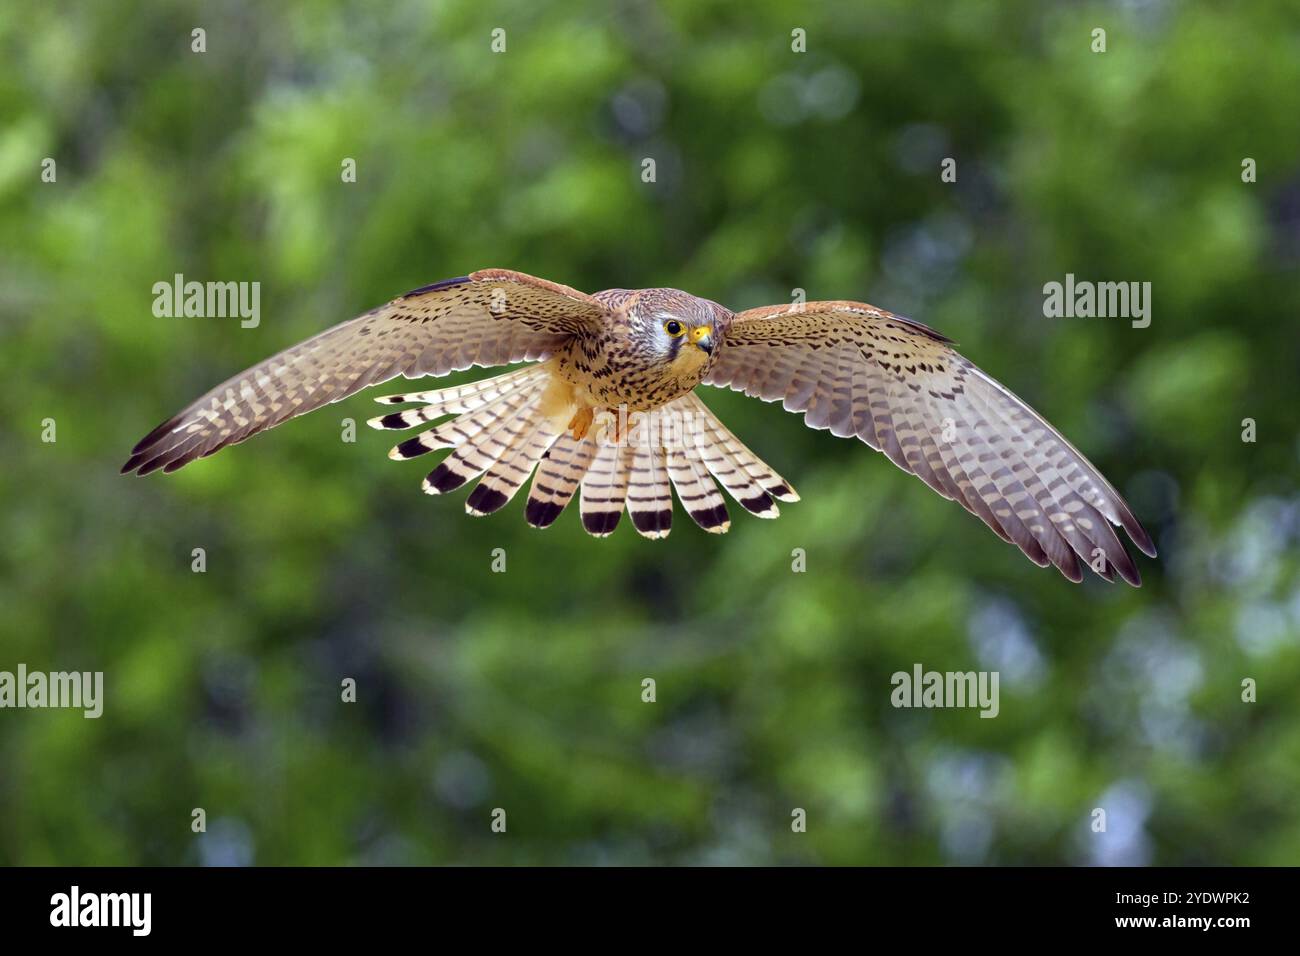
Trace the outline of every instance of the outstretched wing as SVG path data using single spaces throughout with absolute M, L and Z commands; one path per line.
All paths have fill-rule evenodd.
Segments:
M 161 468 L 167 473 L 287 420 L 397 376 L 442 375 L 475 365 L 492 366 L 545 358 L 571 336 L 586 329 L 596 330 L 607 320 L 608 310 L 590 296 L 570 288 L 510 270 L 491 269 L 417 289 L 355 319 L 339 324 L 262 362 L 219 385 L 153 431 L 136 445 L 121 472 L 145 474 Z
M 949 339 L 921 324 L 862 303 L 838 301 L 756 309 L 737 314 L 724 334 L 706 383 L 738 390 L 804 414 L 806 424 L 842 437 L 856 436 L 945 497 L 957 501 L 1041 566 L 1054 565 L 1071 581 L 1082 580 L 1079 558 L 1109 581 L 1117 572 L 1134 587 L 1140 584 L 1139 571 L 1110 525 L 1122 526 L 1141 550 L 1154 557 L 1154 545 L 1123 499 L 1089 461 L 1029 406 L 954 350 Z

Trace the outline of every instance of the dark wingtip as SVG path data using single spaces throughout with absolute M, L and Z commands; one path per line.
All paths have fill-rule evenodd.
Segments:
M 1151 538 L 1142 525 L 1134 517 L 1124 523 L 1125 529 L 1138 548 L 1149 557 L 1153 558 L 1157 557 L 1157 550 Z
M 134 445 L 129 458 L 120 470 L 119 474 L 127 474 L 138 470 L 141 475 L 147 474 L 156 468 L 149 468 L 151 451 L 158 442 L 172 432 L 180 420 L 179 416 L 173 416 L 160 424 Z M 142 463 L 145 467 L 141 468 Z
M 179 456 L 167 463 L 163 468 L 163 474 L 171 474 L 194 461 L 200 456 L 198 452 L 192 451 Z
M 1116 576 L 1116 569 L 1108 559 L 1102 562 L 1102 570 L 1097 570 L 1095 566 L 1090 565 L 1091 570 L 1101 578 L 1109 583 L 1114 583 Z
M 168 433 L 174 428 L 178 421 L 177 417 L 172 417 L 162 423 L 143 438 L 132 448 L 132 455 L 137 455 Z
M 139 466 L 138 470 L 138 474 L 142 476 L 149 474 L 162 468 L 170 462 L 165 452 Z
M 451 287 L 467 283 L 472 281 L 468 275 L 459 277 L 448 279 L 415 289 L 404 294 L 401 298 L 408 298 Z
M 1062 559 L 1057 565 L 1059 571 L 1071 582 L 1077 584 L 1082 582 L 1084 577 L 1083 572 L 1073 551 L 1067 551 L 1064 555 Z
M 1135 565 L 1130 564 L 1128 567 L 1120 566 L 1118 569 L 1121 576 L 1128 584 L 1135 588 L 1140 588 L 1142 584 L 1142 579 L 1139 571 Z

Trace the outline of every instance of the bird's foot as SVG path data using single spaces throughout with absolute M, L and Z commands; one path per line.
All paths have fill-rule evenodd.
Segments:
M 592 425 L 594 413 L 592 408 L 586 407 L 575 413 L 569 423 L 568 427 L 571 431 L 574 440 L 579 441 L 586 437 Z

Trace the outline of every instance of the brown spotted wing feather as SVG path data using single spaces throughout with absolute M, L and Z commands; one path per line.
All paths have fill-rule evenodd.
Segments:
M 122 471 L 143 474 L 159 469 L 169 472 L 290 419 L 396 376 L 442 375 L 474 366 L 491 366 L 546 358 L 575 334 L 598 331 L 607 320 L 607 309 L 590 296 L 573 289 L 511 270 L 484 270 L 415 290 L 355 319 L 333 327 L 262 362 L 217 386 L 138 442 Z
M 1041 565 L 1053 564 L 1069 579 L 1079 581 L 1085 564 L 1112 581 L 1116 572 L 1134 586 L 1141 582 L 1137 569 L 1111 526 L 1121 526 L 1143 552 L 1154 557 L 1154 545 L 1123 499 L 1089 461 L 1028 405 L 956 352 L 947 338 L 923 325 L 862 303 L 839 301 L 764 308 L 739 313 L 726 330 L 705 384 L 727 387 L 770 401 L 781 401 L 788 411 L 803 413 L 807 424 L 842 437 L 854 436 L 887 455 L 897 466 L 919 477 L 940 494 L 958 502 Z

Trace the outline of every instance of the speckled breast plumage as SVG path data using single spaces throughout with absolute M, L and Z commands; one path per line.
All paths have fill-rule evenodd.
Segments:
M 713 364 L 713 356 L 693 367 L 684 368 L 661 364 L 647 349 L 652 326 L 664 314 L 711 323 L 721 332 L 733 313 L 718 304 L 673 289 L 613 290 L 596 293 L 593 297 L 614 311 L 610 321 L 597 332 L 576 335 L 557 355 L 557 374 L 585 393 L 596 406 L 614 409 L 624 406 L 630 411 L 649 411 L 685 395 L 701 383 Z

